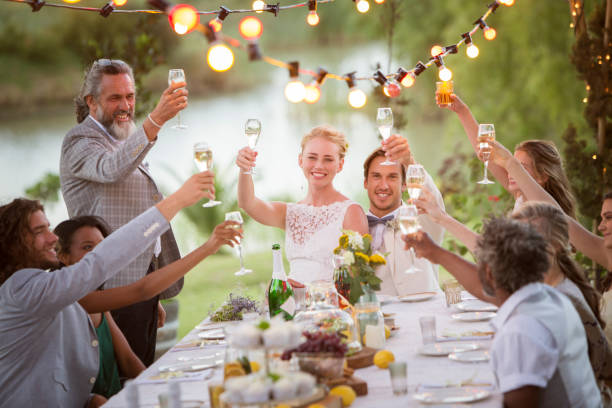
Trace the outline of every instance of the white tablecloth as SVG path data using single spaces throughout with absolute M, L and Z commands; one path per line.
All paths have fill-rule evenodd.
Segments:
M 396 302 L 383 305 L 383 312 L 394 312 L 395 323 L 399 328 L 387 341 L 386 348 L 394 353 L 396 361 L 407 361 L 409 392 L 406 396 L 396 397 L 392 394 L 388 370 L 380 369 L 374 366 L 356 370 L 354 375 L 368 382 L 368 395 L 356 399 L 352 406 L 356 408 L 375 407 L 416 407 L 423 406 L 412 397 L 419 384 L 430 384 L 457 383 L 470 379 L 474 382 L 496 384 L 489 363 L 464 363 L 452 361 L 445 357 L 431 357 L 419 355 L 418 350 L 422 343 L 418 317 L 435 314 L 438 334 L 445 332 L 460 333 L 473 330 L 490 331 L 492 327 L 486 322 L 460 322 L 452 319 L 451 314 L 457 312 L 454 308 L 445 308 L 443 294 L 438 294 L 435 298 L 422 302 L 406 303 Z M 183 401 L 202 401 L 202 406 L 209 407 L 207 383 L 211 382 L 220 383 L 222 379 L 222 369 L 217 369 L 210 380 L 184 381 L 180 383 Z M 159 366 L 177 363 L 179 357 L 210 354 L 215 350 L 223 353 L 223 348 L 218 346 L 194 350 L 169 351 L 138 377 L 137 381 L 157 375 Z M 156 407 L 159 393 L 167 392 L 167 384 L 138 384 L 141 407 Z M 502 395 L 492 387 L 492 396 L 483 401 L 471 405 L 475 407 L 502 407 Z M 124 390 L 110 400 L 104 407 L 127 407 Z M 197 340 L 198 329 L 194 328 L 180 343 Z M 490 346 L 490 340 L 476 341 L 486 349 Z

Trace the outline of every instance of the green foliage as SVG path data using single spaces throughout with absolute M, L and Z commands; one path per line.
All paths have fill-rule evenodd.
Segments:
M 47 172 L 40 181 L 27 188 L 25 192 L 28 197 L 47 203 L 56 203 L 59 199 L 60 179 L 58 174 Z

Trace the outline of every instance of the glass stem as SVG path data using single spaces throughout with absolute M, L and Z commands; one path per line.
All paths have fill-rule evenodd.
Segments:
M 241 270 L 244 270 L 244 264 L 242 252 L 242 247 L 240 243 L 237 247 L 237 248 L 239 255 L 240 260 Z
M 486 160 L 484 163 L 484 176 L 483 180 L 487 180 L 488 179 L 487 175 L 488 167 L 488 162 L 490 161 Z
M 178 122 L 178 126 L 180 127 L 182 126 L 181 121 L 181 112 L 179 111 L 177 115 Z
M 414 268 L 415 266 L 415 255 L 414 248 L 410 248 L 410 258 L 411 268 Z

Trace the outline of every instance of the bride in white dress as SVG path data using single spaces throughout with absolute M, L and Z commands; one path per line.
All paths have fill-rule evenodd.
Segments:
M 303 137 L 298 162 L 308 183 L 308 191 L 306 197 L 297 203 L 267 202 L 255 197 L 252 175 L 245 173 L 255 166 L 256 152 L 248 147 L 241 148 L 236 163 L 241 170 L 238 183 L 238 205 L 251 217 L 262 224 L 277 227 L 285 230 L 285 251 L 290 264 L 289 278 L 302 284 L 306 284 L 316 280 L 330 280 L 334 277 L 331 260 L 333 249 L 337 247 L 342 228 L 352 230 L 364 234 L 368 232 L 368 223 L 364 212 L 359 204 L 349 199 L 335 189 L 333 185 L 334 176 L 342 170 L 347 143 L 343 134 L 330 126 L 324 125 L 314 128 Z

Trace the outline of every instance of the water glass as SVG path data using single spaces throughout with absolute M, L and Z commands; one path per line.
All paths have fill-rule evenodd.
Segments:
M 403 395 L 407 394 L 408 390 L 407 375 L 407 362 L 391 362 L 388 366 L 389 370 L 392 388 L 393 394 L 397 396 Z
M 444 81 L 440 82 L 436 82 L 436 101 L 438 105 L 443 106 L 450 106 L 452 102 L 450 96 L 453 91 L 453 81 Z
M 454 304 L 461 303 L 461 298 L 462 286 L 456 281 L 446 281 L 443 285 L 445 296 L 446 302 L 446 306 L 449 307 Z
M 421 328 L 423 344 L 435 343 L 436 339 L 436 320 L 435 316 L 424 316 L 419 318 L 419 323 Z

